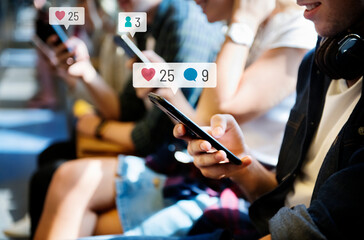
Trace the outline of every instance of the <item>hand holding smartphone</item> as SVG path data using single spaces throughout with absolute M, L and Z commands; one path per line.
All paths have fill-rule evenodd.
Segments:
M 39 6 L 38 11 L 38 13 L 36 21 L 36 36 L 45 43 L 46 43 L 47 39 L 52 35 L 57 35 L 58 39 L 59 40 L 56 42 L 56 46 L 57 45 L 61 43 L 65 43 L 68 39 L 67 33 L 66 32 L 64 26 L 58 25 L 50 25 L 49 22 L 49 9 L 51 6 L 51 4 L 47 2 L 42 6 Z
M 39 22 L 37 22 L 42 20 L 37 20 L 36 34 L 33 37 L 32 41 L 33 43 L 49 60 L 55 64 L 54 60 L 55 56 L 51 47 L 47 44 L 47 40 L 50 36 L 55 34 L 58 38 L 56 42 L 53 44 L 58 45 L 67 41 L 68 37 L 66 33 L 62 28 L 61 26 L 52 26 L 43 22 L 43 23 Z M 71 49 L 67 48 L 66 51 L 71 53 Z
M 182 123 L 186 128 L 189 135 L 194 138 L 199 139 L 203 139 L 209 142 L 214 148 L 218 150 L 223 150 L 227 154 L 227 158 L 233 163 L 238 165 L 242 164 L 241 160 L 232 153 L 214 138 L 207 133 L 203 130 L 195 123 L 186 116 L 165 99 L 162 97 L 154 93 L 149 93 L 148 96 L 151 102 L 152 102 L 165 113 L 169 116 L 174 123 Z
M 48 3 L 38 10 L 38 14 L 35 25 L 36 29 L 35 34 L 33 38 L 33 42 L 36 47 L 51 60 L 54 56 L 52 54 L 51 46 L 47 46 L 47 40 L 50 36 L 55 35 L 58 37 L 57 41 L 53 44 L 58 45 L 64 43 L 69 39 L 64 27 L 60 25 L 50 25 L 49 22 L 48 17 L 50 4 Z M 67 52 L 71 52 L 71 49 L 67 48 Z
M 65 43 L 68 39 L 68 37 L 65 31 L 62 26 L 58 25 L 49 25 L 48 23 L 44 22 L 41 20 L 37 20 L 36 25 L 36 34 L 45 44 L 47 40 L 51 35 L 57 35 L 58 39 L 58 41 L 56 42 L 56 46 L 57 45 L 61 43 Z

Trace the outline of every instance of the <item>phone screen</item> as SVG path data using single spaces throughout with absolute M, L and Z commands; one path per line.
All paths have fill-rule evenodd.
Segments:
M 225 151 L 230 162 L 239 165 L 242 163 L 241 160 L 232 153 L 220 143 L 206 132 L 202 129 L 185 115 L 176 108 L 164 98 L 154 93 L 149 93 L 148 96 L 151 101 L 159 108 L 170 117 L 171 120 L 175 123 L 182 123 L 186 128 L 188 134 L 194 138 L 199 139 L 203 139 L 211 143 L 212 146 L 216 149 Z
M 61 25 L 50 25 L 49 22 L 49 8 L 52 6 L 48 3 L 46 3 L 41 7 L 43 8 L 38 9 L 38 13 L 36 21 L 36 34 L 40 40 L 42 40 L 45 44 L 47 40 L 51 35 L 57 35 L 58 37 L 56 44 L 57 45 L 61 43 L 65 43 L 68 39 L 68 35 L 67 35 L 65 27 Z
M 42 20 L 38 19 L 36 22 L 36 35 L 45 43 L 50 36 L 55 34 L 56 35 L 58 36 L 58 41 L 57 39 L 56 45 L 60 44 L 61 43 L 65 43 L 68 39 L 68 37 L 65 31 L 62 26 L 58 25 L 50 25 Z
M 125 53 L 131 58 L 137 57 L 138 59 L 144 63 L 150 63 L 149 59 L 145 57 L 145 56 L 140 50 L 134 43 L 127 35 L 123 34 L 124 35 L 116 35 L 114 36 L 114 40 L 115 44 L 116 44 L 124 49 Z

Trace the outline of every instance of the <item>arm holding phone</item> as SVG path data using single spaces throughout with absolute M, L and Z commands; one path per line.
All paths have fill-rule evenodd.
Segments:
M 174 129 L 174 136 L 188 141 L 188 152 L 194 159 L 195 166 L 200 169 L 203 175 L 209 178 L 219 179 L 227 177 L 236 183 L 251 202 L 267 192 L 273 189 L 278 185 L 274 173 L 268 170 L 254 158 L 246 154 L 248 149 L 244 142 L 243 135 L 238 124 L 231 115 L 214 115 L 211 119 L 211 125 L 207 128 L 207 132 L 237 156 L 242 158 L 242 165 L 229 164 L 221 163 L 227 160 L 225 151 L 214 151 L 210 142 L 200 139 L 192 139 L 187 133 L 186 127 L 182 124 L 177 124 Z
M 140 51 L 140 50 L 127 35 L 115 35 L 114 40 L 115 44 L 123 48 L 126 54 L 131 58 L 130 63 L 130 68 L 132 68 L 132 64 L 137 61 L 140 61 L 144 63 L 162 63 L 166 61 L 152 50 Z M 135 91 L 138 98 L 143 99 L 147 99 L 148 93 L 153 92 L 167 99 L 175 106 L 191 118 L 194 118 L 195 112 L 194 108 L 192 107 L 183 94 L 179 89 L 175 95 L 169 88 L 135 88 Z
M 60 76 L 64 78 L 71 87 L 72 87 L 77 79 L 81 79 L 91 94 L 95 104 L 102 117 L 108 119 L 118 119 L 120 114 L 119 102 L 116 93 L 105 82 L 97 72 L 91 63 L 88 51 L 86 46 L 79 38 L 72 37 L 64 43 L 57 44 L 57 35 L 53 35 L 47 39 L 47 43 L 51 46 L 55 53 L 57 61 L 57 69 Z M 72 51 L 68 51 L 68 49 L 72 49 Z
M 194 163 L 205 177 L 216 179 L 227 177 L 236 182 L 247 197 L 249 201 L 253 201 L 260 196 L 276 187 L 277 183 L 274 173 L 269 171 L 253 157 L 249 156 L 248 146 L 245 144 L 243 134 L 238 124 L 231 115 L 214 115 L 211 119 L 211 126 L 203 130 L 167 101 L 154 93 L 150 93 L 148 96 L 153 103 L 169 116 L 173 122 L 178 123 L 174 129 L 174 136 L 189 141 L 188 149 L 189 153 L 194 157 Z
M 64 44 L 55 45 L 56 39 L 57 41 L 55 34 L 48 39 L 47 43 L 52 46 L 57 58 L 57 68 L 60 74 L 66 79 L 72 79 L 74 80 L 81 79 L 91 94 L 94 99 L 95 105 L 101 116 L 94 114 L 87 114 L 79 118 L 77 125 L 77 131 L 88 137 L 95 137 L 98 127 L 103 119 L 109 120 L 99 129 L 99 133 L 102 137 L 102 140 L 113 142 L 121 146 L 124 153 L 131 153 L 135 150 L 131 138 L 131 132 L 134 127 L 133 122 L 121 122 L 117 121 L 120 117 L 120 106 L 119 100 L 114 90 L 109 87 L 103 79 L 96 71 L 91 63 L 86 45 L 79 39 L 72 37 Z M 74 50 L 71 52 L 67 51 L 68 47 Z

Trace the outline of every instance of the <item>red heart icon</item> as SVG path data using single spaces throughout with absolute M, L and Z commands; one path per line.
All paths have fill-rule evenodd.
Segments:
M 65 12 L 63 11 L 56 11 L 55 14 L 58 19 L 61 20 L 64 18 L 65 14 Z
M 143 68 L 141 72 L 143 77 L 148 81 L 149 81 L 154 77 L 155 73 L 155 69 L 154 68 L 146 69 L 148 68 Z

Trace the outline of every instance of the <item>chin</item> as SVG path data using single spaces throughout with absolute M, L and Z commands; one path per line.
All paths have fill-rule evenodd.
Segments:
M 209 14 L 206 14 L 208 22 L 213 23 L 218 21 L 225 20 L 221 18 L 220 17 Z
M 324 37 L 332 37 L 338 34 L 346 29 L 347 28 L 335 27 L 325 26 L 315 25 L 316 32 L 317 32 L 319 36 Z
M 325 21 L 327 22 L 321 21 L 314 21 L 316 32 L 317 30 L 318 35 L 322 36 L 323 37 L 332 37 L 336 35 L 345 31 L 356 22 L 356 20 L 352 20 L 346 19 L 345 20 L 337 21 Z
M 207 16 L 207 18 L 208 22 L 213 23 L 217 21 L 214 17 L 211 17 Z

